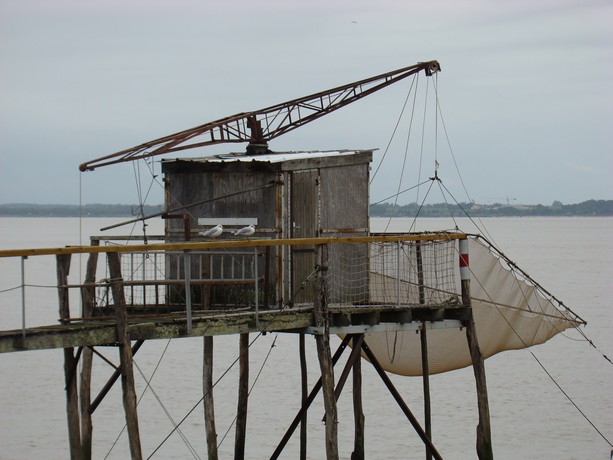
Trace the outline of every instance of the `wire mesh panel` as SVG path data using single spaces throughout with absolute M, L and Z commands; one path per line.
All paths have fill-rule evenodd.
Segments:
M 457 259 L 456 241 L 435 240 L 437 241 L 417 241 L 349 244 L 338 244 L 330 245 L 328 268 L 326 274 L 330 303 L 341 304 L 380 304 L 395 305 L 418 304 L 429 305 L 459 301 L 455 278 Z
M 158 252 L 149 252 L 137 253 L 124 253 L 120 255 L 121 268 L 125 284 L 124 293 L 127 305 L 139 305 L 141 306 L 165 304 L 167 287 L 163 284 L 155 282 L 159 280 L 164 280 L 166 259 L 164 253 Z

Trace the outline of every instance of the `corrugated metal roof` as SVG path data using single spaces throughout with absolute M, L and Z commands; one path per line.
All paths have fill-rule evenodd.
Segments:
M 353 155 L 365 152 L 371 152 L 377 149 L 363 149 L 359 150 L 340 150 L 318 151 L 301 151 L 279 152 L 273 152 L 266 154 L 257 154 L 257 155 L 242 153 L 238 153 L 220 154 L 197 158 L 179 158 L 165 161 L 186 161 L 207 163 L 222 162 L 255 162 L 278 163 L 295 160 L 310 159 L 327 157 L 346 156 Z

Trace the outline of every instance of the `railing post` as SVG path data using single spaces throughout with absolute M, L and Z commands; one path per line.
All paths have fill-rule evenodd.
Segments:
M 258 248 L 254 246 L 254 273 L 255 283 L 254 282 L 255 289 L 255 305 L 256 327 L 259 327 L 259 295 L 258 290 L 259 292 L 258 278 L 259 274 L 258 273 Z
M 400 276 L 400 266 L 401 266 L 400 262 L 401 244 L 401 240 L 397 241 L 397 272 L 396 276 L 397 282 L 397 304 L 399 307 L 401 303 L 400 298 L 401 289 Z
M 191 254 L 188 250 L 184 250 L 184 265 L 185 287 L 186 312 L 187 318 L 187 335 L 191 334 L 192 330 L 192 313 L 191 278 Z
M 25 261 L 27 258 L 27 256 L 21 256 L 21 281 L 22 303 L 22 336 L 25 340 L 26 333 L 25 331 L 26 329 L 26 312 L 25 289 Z

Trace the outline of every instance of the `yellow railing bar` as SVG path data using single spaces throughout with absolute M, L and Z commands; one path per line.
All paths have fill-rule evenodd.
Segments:
M 49 248 L 32 248 L 0 250 L 0 258 L 46 255 L 93 253 L 106 253 L 110 252 L 127 253 L 153 251 L 168 251 L 201 250 L 220 248 L 233 248 L 293 245 L 316 245 L 350 243 L 390 242 L 409 241 L 450 240 L 463 239 L 468 236 L 464 233 L 453 233 L 428 233 L 373 236 L 331 237 L 309 238 L 265 239 L 222 240 L 201 242 L 187 242 L 125 245 L 117 246 L 72 246 Z

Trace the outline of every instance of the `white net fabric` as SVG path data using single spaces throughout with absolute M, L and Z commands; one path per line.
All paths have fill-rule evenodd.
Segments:
M 479 239 L 469 238 L 471 281 L 471 294 L 473 310 L 479 344 L 484 357 L 489 357 L 501 351 L 522 348 L 542 343 L 567 328 L 576 326 L 580 321 L 540 287 L 531 282 L 517 269 L 509 265 L 500 254 Z M 422 374 L 420 337 L 415 332 L 367 333 L 366 341 L 385 370 L 401 375 L 414 376 Z M 428 330 L 429 371 L 433 374 L 462 368 L 471 364 L 465 331 L 456 328 Z

